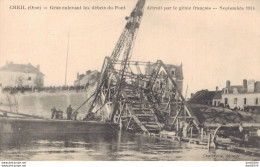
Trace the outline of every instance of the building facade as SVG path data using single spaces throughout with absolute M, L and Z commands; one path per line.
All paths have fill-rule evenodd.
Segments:
M 77 80 L 74 81 L 74 86 L 84 86 L 85 88 L 89 86 L 90 85 L 94 85 L 100 78 L 100 72 L 99 72 L 96 70 L 93 71 L 89 70 L 84 74 L 81 74 L 77 73 Z
M 230 81 L 226 81 L 226 87 L 224 88 L 220 91 L 219 92 L 217 87 L 216 91 L 212 91 L 204 90 L 199 91 L 194 94 L 189 101 L 189 102 L 193 103 L 209 105 L 216 106 L 227 107 L 233 109 L 246 110 L 250 109 L 254 110 L 255 109 L 259 110 L 260 109 L 260 105 L 259 101 L 260 97 L 260 81 L 250 80 L 243 80 L 243 84 L 241 85 L 232 85 L 231 86 Z
M 35 67 L 29 63 L 30 64 L 15 64 L 12 62 L 7 62 L 6 65 L 0 68 L 0 84 L 1 84 L 3 88 L 8 87 L 26 87 L 30 88 L 39 87 L 43 87 L 44 85 L 44 75 L 40 70 L 40 66 L 38 65 Z
M 201 104 L 206 105 L 210 105 L 219 106 L 222 100 L 221 101 L 221 97 L 222 91 L 220 91 L 219 92 L 218 87 L 216 87 L 216 91 L 212 91 L 206 90 L 208 89 L 198 91 L 194 94 L 191 97 L 188 102 L 191 103 Z
M 260 81 L 250 80 L 243 80 L 243 85 L 237 85 L 235 86 L 230 84 L 230 80 L 226 82 L 226 86 L 223 90 L 222 97 L 222 103 L 226 106 L 228 106 L 233 109 L 237 108 L 238 109 L 242 109 L 242 110 L 249 106 L 250 107 L 259 107 L 260 105 L 259 101 L 260 97 Z
M 221 103 L 223 106 L 222 99 L 222 91 L 218 91 L 216 90 L 215 94 L 212 100 L 212 105 L 215 106 L 221 106 Z
M 183 76 L 182 65 L 179 66 L 170 64 L 165 64 L 166 69 L 163 68 L 161 68 L 156 79 L 155 83 L 152 90 L 160 94 L 163 92 L 162 96 L 161 94 L 161 99 L 162 103 L 167 103 L 169 100 L 169 98 L 177 100 L 181 97 L 178 96 L 178 94 L 174 94 L 174 89 L 177 89 L 171 84 L 171 80 L 167 76 L 166 70 L 170 73 L 170 75 L 177 85 L 177 88 L 182 94 L 183 90 Z M 155 67 L 156 69 L 156 64 L 151 64 L 151 65 L 146 67 L 145 72 L 146 75 L 151 75 L 154 69 Z
M 179 66 L 170 64 L 165 64 L 165 65 L 167 69 L 165 70 L 169 71 L 171 76 L 176 83 L 179 90 L 179 91 L 183 92 L 183 74 L 182 65 Z M 158 90 L 160 89 L 162 85 L 166 85 L 165 89 L 167 90 L 171 90 L 173 86 L 172 84 L 168 84 L 170 83 L 170 79 L 166 80 L 165 81 L 166 72 L 164 70 L 160 70 L 159 75 L 158 73 L 158 78 L 156 79 L 155 84 L 153 88 L 154 90 Z M 151 75 L 152 72 L 156 65 L 157 64 L 151 64 L 151 66 L 148 66 L 145 71 L 146 75 Z

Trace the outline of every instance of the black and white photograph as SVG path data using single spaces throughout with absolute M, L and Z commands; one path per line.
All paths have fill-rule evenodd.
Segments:
M 202 161 L 224 161 L 231 166 L 233 161 L 241 161 L 240 166 L 251 167 L 259 167 L 260 152 L 260 1 L 256 0 L 33 0 L 0 0 L 0 157 L 1 167 L 27 167 L 31 161 L 48 162 L 64 161 L 69 162 L 83 161 L 81 166 L 87 166 L 89 161 L 166 161 L 169 166 L 178 166 L 173 162 Z

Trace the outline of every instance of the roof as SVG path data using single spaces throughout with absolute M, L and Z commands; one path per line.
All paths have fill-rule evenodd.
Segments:
M 198 91 L 190 98 L 188 102 L 191 103 L 204 104 L 208 104 L 209 101 L 211 103 L 213 99 L 219 99 L 219 95 L 220 97 L 222 93 L 222 91 L 211 91 L 205 90 L 202 90 Z
M 98 71 L 96 70 L 92 71 L 91 71 L 90 75 L 94 75 L 93 74 L 95 75 L 101 72 Z
M 214 96 L 213 99 L 222 99 L 222 93 L 224 92 L 220 91 L 217 91 Z
M 78 80 L 80 80 L 86 75 L 82 74 L 80 75 L 79 76 Z
M 99 76 L 101 73 L 99 71 L 95 70 L 91 71 L 92 70 L 88 70 L 87 72 L 86 70 L 86 74 L 80 74 L 77 79 L 78 80 L 73 81 L 75 82 L 84 79 L 82 78 L 88 77 L 94 75 Z
M 41 71 L 40 73 L 40 70 L 32 65 L 30 63 L 25 65 L 26 64 L 17 64 L 9 63 L 4 66 L 0 68 L 0 71 L 8 71 L 15 72 L 30 73 L 34 73 L 44 75 Z
M 225 89 L 228 89 L 228 94 L 232 94 L 234 93 L 234 89 L 237 89 L 237 93 L 239 94 L 254 93 L 260 93 L 260 81 L 256 81 L 255 84 L 254 92 L 248 92 L 248 88 L 247 87 L 245 88 L 241 85 L 235 85 L 224 88 L 223 91 L 223 93 Z
M 172 68 L 173 68 L 177 69 L 175 70 L 175 74 L 176 78 L 181 79 L 183 79 L 183 74 L 182 65 L 179 66 L 171 64 L 165 64 L 166 68 L 167 71 L 168 69 L 168 71 Z M 156 63 L 151 64 L 152 67 L 155 67 L 156 65 Z
M 237 88 L 237 93 L 247 92 L 247 88 L 246 90 L 243 86 L 229 86 L 231 87 L 227 87 L 228 91 L 228 93 L 235 93 L 233 92 L 235 88 L 236 90 Z

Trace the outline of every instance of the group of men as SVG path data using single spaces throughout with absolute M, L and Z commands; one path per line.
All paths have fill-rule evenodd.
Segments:
M 77 118 L 78 112 L 73 110 L 70 104 L 67 108 L 66 115 L 67 113 L 67 120 L 77 120 Z M 54 106 L 51 110 L 52 112 L 51 119 L 63 119 L 63 111 L 59 110 L 61 109 L 57 110 Z

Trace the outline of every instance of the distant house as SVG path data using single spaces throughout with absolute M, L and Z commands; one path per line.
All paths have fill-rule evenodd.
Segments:
M 218 89 L 215 90 L 217 91 L 209 91 L 206 89 L 207 90 L 202 90 L 198 91 L 193 95 L 192 96 L 189 100 L 188 102 L 193 103 L 207 105 L 213 105 L 217 106 L 221 103 L 221 99 L 218 98 L 221 98 L 222 91 L 218 91 Z
M 29 63 L 30 64 L 15 64 L 12 62 L 7 62 L 6 65 L 0 68 L 0 83 L 4 89 L 4 87 L 26 87 L 30 88 L 39 87 L 43 87 L 44 85 L 44 75 L 40 70 L 40 66 L 38 65 L 35 67 Z
M 77 73 L 77 80 L 74 81 L 74 86 L 82 86 L 87 87 L 88 85 L 92 85 L 96 83 L 100 78 L 100 72 L 99 72 L 96 70 L 93 71 L 89 70 L 84 74 L 81 74 Z
M 182 65 L 179 66 L 170 64 L 165 64 L 165 65 L 167 69 L 165 70 L 169 71 L 170 74 L 173 79 L 176 83 L 178 88 L 182 93 L 183 89 L 183 74 Z M 167 74 L 163 70 L 159 72 L 158 77 L 156 80 L 155 84 L 153 89 L 156 90 L 157 88 L 159 91 L 162 84 L 162 82 L 165 82 L 164 77 Z M 146 75 L 151 75 L 151 74 L 156 66 L 156 64 L 151 64 L 151 65 L 146 67 L 145 71 Z M 168 84 L 168 88 L 166 89 L 170 89 L 172 88 L 172 84 Z M 165 81 L 168 83 L 170 83 L 170 81 Z
M 220 104 L 223 104 L 222 99 L 222 95 L 223 91 L 216 91 L 214 96 L 212 100 L 212 105 L 215 106 L 220 106 Z
M 231 86 L 230 81 L 226 81 L 226 87 L 221 90 L 223 91 L 218 91 L 218 89 L 215 91 L 202 90 L 195 93 L 189 100 L 189 102 L 193 103 L 209 105 L 218 106 L 221 104 L 225 107 L 228 107 L 232 109 L 238 109 L 245 110 L 250 109 L 254 110 L 255 109 L 259 110 L 260 109 L 260 105 L 259 101 L 260 97 L 260 81 L 248 80 L 243 80 L 243 85 L 232 85 Z
M 223 90 L 222 99 L 222 101 L 226 107 L 228 105 L 230 108 L 234 108 L 243 109 L 246 107 L 250 106 L 251 107 L 260 107 L 259 98 L 260 100 L 260 81 L 250 80 L 243 80 L 243 85 L 232 85 L 231 86 L 230 81 L 226 81 L 226 86 Z
M 173 91 L 171 90 L 175 89 L 171 82 L 170 78 L 166 79 L 167 78 L 166 70 L 170 73 L 169 74 L 175 82 L 177 84 L 177 88 L 182 94 L 183 90 L 183 76 L 182 65 L 179 66 L 171 64 L 165 64 L 166 69 L 165 70 L 161 68 L 156 79 L 152 89 L 156 92 L 161 93 L 161 90 L 163 90 L 163 93 L 161 97 L 162 102 L 164 103 L 168 103 L 169 99 L 169 98 L 173 96 Z M 145 69 L 145 74 L 148 75 L 152 75 L 155 70 L 157 66 L 156 62 L 155 64 L 148 65 Z M 179 96 L 175 96 L 176 101 L 178 98 L 179 100 Z

